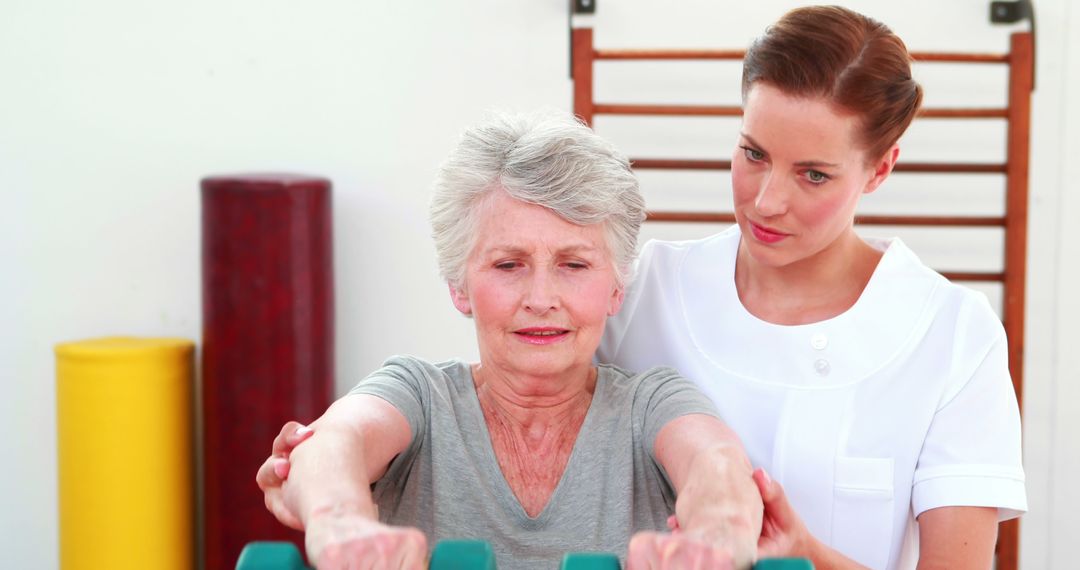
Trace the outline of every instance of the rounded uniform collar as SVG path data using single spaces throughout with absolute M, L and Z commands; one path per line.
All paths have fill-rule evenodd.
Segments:
M 917 257 L 899 238 L 866 240 L 874 247 L 884 252 L 863 293 L 852 307 L 833 318 L 809 324 L 788 326 L 765 322 L 749 313 L 739 300 L 734 279 L 735 260 L 740 239 L 738 228 L 733 227 L 717 236 L 698 242 L 687 251 L 677 273 L 677 293 L 691 339 L 698 351 L 715 366 L 749 381 L 809 389 L 832 388 L 857 382 L 871 375 L 898 357 L 925 332 L 931 317 L 930 305 L 934 290 L 946 280 L 919 262 Z

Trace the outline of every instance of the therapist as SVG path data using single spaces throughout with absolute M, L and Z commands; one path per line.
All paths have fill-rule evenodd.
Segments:
M 642 251 L 637 276 L 620 313 L 610 319 L 597 358 L 633 370 L 663 364 L 675 367 L 705 389 L 747 448 L 767 510 L 759 556 L 794 555 L 811 557 L 818 568 L 990 568 L 998 523 L 1026 511 L 1019 414 L 1008 371 L 1005 332 L 983 295 L 951 283 L 924 265 L 899 239 L 863 239 L 852 228 L 860 197 L 878 189 L 892 171 L 899 153 L 897 142 L 921 106 L 922 91 L 910 74 L 910 57 L 902 41 L 882 24 L 840 7 L 810 7 L 789 12 L 750 47 L 743 64 L 743 124 L 731 167 L 736 227 L 700 241 L 650 242 Z

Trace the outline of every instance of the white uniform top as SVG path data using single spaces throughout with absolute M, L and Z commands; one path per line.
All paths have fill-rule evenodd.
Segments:
M 610 319 L 597 358 L 635 371 L 661 364 L 673 366 L 700 386 L 715 401 L 723 418 L 741 438 L 754 465 L 763 467 L 784 486 L 789 499 L 813 536 L 870 568 L 914 569 L 918 552 L 916 517 L 928 509 L 944 506 L 997 506 L 1001 521 L 1027 511 L 1022 464 L 1019 413 L 1007 366 L 1007 346 L 1003 327 L 983 295 L 951 283 L 924 265 L 899 239 L 870 241 L 885 252 L 859 300 L 847 311 L 831 319 L 807 325 L 779 326 L 755 318 L 740 303 L 733 278 L 740 233 L 736 227 L 698 242 L 649 242 L 641 253 L 636 280 L 628 292 L 620 314 Z

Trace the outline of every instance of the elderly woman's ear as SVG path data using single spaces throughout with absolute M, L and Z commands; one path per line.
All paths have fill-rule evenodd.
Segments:
M 607 315 L 612 317 L 618 313 L 624 300 L 625 292 L 625 286 L 616 286 L 613 292 Z
M 471 302 L 467 292 L 464 288 L 458 288 L 448 284 L 448 287 L 451 299 L 456 309 L 466 316 L 472 316 Z

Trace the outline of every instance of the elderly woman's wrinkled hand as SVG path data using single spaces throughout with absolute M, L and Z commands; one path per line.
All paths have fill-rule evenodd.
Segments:
M 749 563 L 737 566 L 728 550 L 677 530 L 672 533 L 644 532 L 635 533 L 630 542 L 627 563 L 627 570 L 678 570 L 697 569 L 720 570 L 741 570 L 749 568 Z
M 264 499 L 267 509 L 283 524 L 297 530 L 303 530 L 303 525 L 297 514 L 293 512 L 285 505 L 282 486 L 288 475 L 290 465 L 289 456 L 294 448 L 309 437 L 314 432 L 302 424 L 291 420 L 285 424 L 273 442 L 271 455 L 267 458 L 257 472 L 256 481 L 259 487 L 264 493 Z
M 389 526 L 371 519 L 369 515 L 336 509 L 314 513 L 309 519 L 305 533 L 305 544 L 309 558 L 319 570 L 339 570 L 364 568 L 392 570 L 422 570 L 426 567 L 427 543 L 424 534 L 416 528 Z

